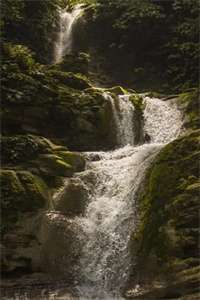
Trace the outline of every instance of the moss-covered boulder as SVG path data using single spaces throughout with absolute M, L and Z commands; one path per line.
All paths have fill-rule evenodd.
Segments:
M 37 213 L 39 209 L 43 208 L 49 199 L 49 195 L 48 188 L 44 181 L 39 177 L 32 174 L 30 172 L 24 171 L 2 170 L 0 175 L 1 181 L 1 196 L 2 218 L 2 227 L 10 226 L 18 220 L 19 214 L 26 212 L 32 212 Z
M 134 241 L 138 246 L 138 259 L 140 266 L 140 270 L 137 275 L 143 279 L 138 281 L 140 286 L 137 292 L 128 295 L 130 299 L 148 299 L 152 297 L 155 299 L 172 298 L 176 293 L 180 298 L 188 294 L 188 298 L 182 299 L 197 299 L 196 296 L 199 287 L 197 266 L 199 265 L 199 244 L 198 240 L 199 232 L 199 215 L 198 211 L 199 207 L 199 193 L 200 183 L 198 179 L 199 171 L 199 130 L 198 130 L 177 139 L 166 146 L 160 152 L 147 173 L 143 190 L 140 197 L 141 213 L 141 221 L 138 233 L 135 236 Z M 148 278 L 144 275 L 148 273 Z M 150 285 L 149 284 L 149 278 L 151 278 Z M 157 287 L 159 281 L 160 287 Z
M 187 92 L 178 95 L 177 101 L 181 106 L 183 110 L 188 116 L 188 118 L 184 124 L 186 128 L 190 128 L 194 130 L 197 129 L 199 129 L 200 122 L 199 107 L 200 102 L 199 93 L 199 89 L 194 89 Z
M 38 167 L 38 169 L 46 167 L 46 173 L 50 173 L 56 176 L 71 176 L 73 172 L 78 171 L 82 171 L 85 166 L 85 160 L 83 155 L 78 153 L 70 152 L 67 147 L 56 145 L 50 141 L 50 140 L 40 136 L 28 135 L 17 135 L 15 136 L 8 136 L 10 137 L 1 136 L 2 163 L 2 164 L 7 166 L 12 167 L 20 165 L 22 169 L 24 167 L 31 168 Z

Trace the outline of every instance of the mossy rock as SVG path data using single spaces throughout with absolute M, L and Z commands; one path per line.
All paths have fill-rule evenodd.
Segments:
M 89 54 L 81 52 L 75 51 L 71 51 L 61 58 L 63 59 L 62 60 L 58 65 L 61 70 L 61 71 L 68 72 L 72 72 L 76 74 L 79 73 L 86 76 L 88 75 L 89 65 L 90 59 Z
M 39 158 L 35 163 L 38 169 L 39 169 L 43 176 L 56 176 L 71 177 L 73 173 L 73 169 L 72 166 L 65 162 L 62 158 L 57 155 L 53 154 L 41 154 L 39 157 Z
M 28 135 L 28 137 L 34 140 L 37 144 L 39 149 L 39 153 L 52 153 L 54 151 L 66 151 L 68 150 L 67 147 L 62 146 L 58 145 L 56 145 L 50 140 L 41 136 Z
M 2 225 L 9 225 L 14 222 L 16 222 L 20 213 L 27 212 L 33 212 L 37 213 L 38 210 L 44 207 L 48 200 L 49 196 L 48 189 L 44 181 L 39 177 L 34 175 L 29 172 L 25 171 L 20 171 L 16 172 L 12 170 L 1 170 L 1 204 L 3 212 L 2 215 Z
M 182 226 L 189 227 L 188 221 L 193 223 L 196 227 L 197 212 L 196 207 L 198 202 L 197 191 L 199 187 L 198 176 L 199 168 L 198 163 L 199 153 L 198 149 L 199 141 L 199 130 L 193 132 L 175 140 L 163 148 L 155 160 L 152 166 L 147 173 L 145 181 L 146 183 L 140 199 L 142 206 L 142 212 L 140 231 L 138 237 L 141 251 L 147 255 L 152 251 L 156 253 L 158 260 L 163 261 L 168 260 L 170 257 L 185 253 L 186 250 L 180 247 L 179 239 L 181 238 L 177 223 L 182 212 L 183 213 L 182 222 Z M 194 215 L 190 216 L 190 209 L 194 209 Z M 168 230 L 168 226 L 174 228 Z M 177 247 L 180 250 L 177 252 Z
M 80 74 L 76 74 L 69 72 L 64 72 L 56 70 L 50 70 L 49 72 L 48 70 L 48 75 L 58 80 L 58 82 L 62 84 L 77 90 L 83 90 L 92 86 L 92 85 L 88 79 L 82 75 Z
M 106 89 L 100 89 L 93 87 L 89 88 L 88 88 L 84 90 L 85 93 L 92 94 L 92 95 L 96 93 L 96 94 L 100 93 L 98 94 L 103 94 L 103 91 Z
M 120 86 L 116 86 L 108 89 L 104 89 L 107 91 L 111 93 L 113 93 L 118 96 L 119 95 L 124 95 L 128 94 L 128 92 Z
M 27 171 L 17 171 L 17 175 L 20 180 L 20 181 L 25 187 L 28 197 L 30 197 L 35 203 L 37 200 L 38 196 L 44 199 L 48 200 L 49 198 L 49 189 L 44 181 L 41 177 L 37 176 L 34 175 Z
M 143 96 L 138 94 L 133 94 L 130 96 L 130 100 L 134 106 L 136 111 L 140 111 L 142 114 L 142 112 L 145 108 L 145 103 L 143 101 Z
M 38 154 L 53 154 L 54 151 L 68 151 L 67 147 L 56 145 L 50 141 L 50 140 L 40 136 L 28 135 L 18 135 L 14 136 L 6 137 L 1 135 L 2 164 L 17 164 L 26 162 L 35 159 L 40 155 Z
M 64 162 L 70 165 L 75 172 L 83 171 L 85 167 L 85 160 L 84 156 L 80 154 L 75 152 L 65 151 L 55 151 L 55 155 L 56 154 L 63 159 Z
M 138 203 L 140 206 L 140 225 L 132 240 L 134 267 L 132 271 L 131 278 L 135 278 L 135 270 L 138 269 L 137 277 L 143 279 L 139 282 L 140 290 L 134 291 L 131 283 L 129 299 L 138 299 L 138 295 L 143 299 L 174 299 L 176 294 L 181 299 L 196 299 L 196 294 L 199 289 L 199 274 L 196 267 L 199 266 L 199 236 L 200 232 L 199 225 L 199 195 L 200 183 L 198 179 L 199 171 L 199 129 L 181 137 L 173 141 L 164 147 L 157 156 L 147 172 Z M 137 255 L 138 266 L 135 267 L 135 256 Z
M 193 130 L 198 129 L 199 129 L 200 120 L 199 109 L 199 105 L 200 101 L 199 96 L 199 89 L 196 89 L 189 92 L 183 93 L 179 95 L 178 94 L 177 102 L 182 104 L 183 106 L 183 111 L 188 115 L 188 119 L 184 124 L 186 128 L 189 128 Z

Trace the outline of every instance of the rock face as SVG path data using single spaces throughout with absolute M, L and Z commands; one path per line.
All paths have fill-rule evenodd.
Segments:
M 70 212 L 79 213 L 72 209 L 76 207 L 76 192 L 71 188 L 72 192 L 68 196 L 68 207 L 63 212 L 57 211 L 50 212 L 53 207 L 52 196 L 55 192 L 62 184 L 64 179 L 72 177 L 73 173 L 84 170 L 85 166 L 85 159 L 83 155 L 73 152 L 69 152 L 67 148 L 62 146 L 57 146 L 50 141 L 42 137 L 30 135 L 20 135 L 22 136 L 2 137 L 1 141 L 2 149 L 2 170 L 0 175 L 1 183 L 1 193 L 2 221 L 1 225 L 2 241 L 2 273 L 4 278 L 14 278 L 33 273 L 45 273 L 49 276 L 67 276 L 68 280 L 73 280 L 73 262 L 76 261 L 80 251 L 80 243 L 77 242 L 76 235 L 77 226 L 75 221 L 70 218 Z M 65 273 L 62 271 L 65 263 Z M 68 217 L 64 215 L 65 211 Z
M 104 148 L 105 147 L 110 148 L 115 144 L 115 140 L 112 139 L 112 110 L 109 102 L 104 99 L 102 91 L 96 92 L 92 94 L 86 91 L 85 93 L 76 92 L 69 94 L 64 90 L 60 97 L 60 98 L 51 103 L 47 103 L 39 105 L 33 103 L 24 107 L 20 105 L 16 105 L 15 110 L 9 108 L 2 111 L 2 115 L 3 133 L 11 134 L 13 130 L 17 133 L 26 133 L 40 135 L 51 139 L 56 143 L 68 146 L 72 150 L 88 150 Z
M 84 213 L 85 207 L 87 203 L 87 199 L 88 193 L 87 188 L 82 182 L 79 178 L 71 178 L 65 181 L 65 183 L 59 192 L 54 196 L 53 203 L 55 210 L 59 211 L 64 215 L 71 216 Z
M 138 254 L 137 276 L 135 276 L 135 269 L 132 275 L 130 281 L 139 280 L 137 288 L 132 286 L 126 295 L 128 299 L 172 299 L 176 298 L 183 299 L 198 299 L 199 295 L 199 220 L 199 191 L 200 183 L 198 179 L 199 139 L 199 129 L 170 143 L 160 152 L 148 172 L 140 199 L 141 211 L 140 227 L 138 232 L 133 239 L 133 245 L 137 244 L 138 249 L 134 249 L 133 252 Z

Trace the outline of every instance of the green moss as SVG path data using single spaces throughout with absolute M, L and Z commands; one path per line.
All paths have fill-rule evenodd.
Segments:
M 57 145 L 56 145 L 51 141 L 48 139 L 41 136 L 29 135 L 28 136 L 28 137 L 34 140 L 37 144 L 39 149 L 39 153 L 53 153 L 54 150 L 61 150 L 66 151 L 67 149 L 68 148 L 63 146 Z
M 151 92 L 145 92 L 145 95 L 151 98 L 162 98 L 163 96 L 163 95 L 156 92 L 149 91 Z
M 190 128 L 194 130 L 197 129 L 199 129 L 200 120 L 199 115 L 199 103 L 200 105 L 199 98 L 199 89 L 196 89 L 189 92 L 185 93 L 179 95 L 177 99 L 180 103 L 184 104 L 184 110 L 185 112 L 188 116 L 189 120 L 184 124 L 186 128 Z
M 111 93 L 113 93 L 117 95 L 124 95 L 128 94 L 128 92 L 120 86 L 116 86 L 108 89 L 104 89 L 107 91 Z
M 102 94 L 102 90 L 99 89 L 94 87 L 90 87 L 92 88 L 88 88 L 84 90 L 85 93 L 92 94 L 97 93 Z
M 41 199 L 48 200 L 49 198 L 49 194 L 48 190 L 49 190 L 46 184 L 42 178 L 34 175 L 29 172 L 25 171 L 18 171 L 17 173 L 18 177 L 22 183 L 24 185 L 28 196 L 36 202 L 37 200 L 41 201 Z
M 74 171 L 83 171 L 85 167 L 85 161 L 84 156 L 78 153 L 66 151 L 56 151 L 55 153 L 60 157 L 62 158 L 64 162 L 68 164 L 72 167 Z
M 13 198 L 15 198 L 19 200 L 17 201 L 23 200 L 25 196 L 25 190 L 23 186 L 19 180 L 17 176 L 15 171 L 9 170 L 2 170 L 0 175 L 1 185 L 1 201 L 2 209 L 6 209 L 6 208 L 11 206 L 13 202 Z
M 72 72 L 76 74 L 79 73 L 86 76 L 87 74 L 88 76 L 89 62 L 90 62 L 89 55 L 86 53 L 74 51 L 71 51 L 63 57 L 62 56 L 62 60 L 58 65 L 61 70 L 65 72 Z
M 132 102 L 134 106 L 137 111 L 141 111 L 145 109 L 145 104 L 143 102 L 143 96 L 142 96 L 138 94 L 132 94 L 130 97 L 130 101 Z
M 196 193 L 199 186 L 199 182 L 194 182 L 195 178 L 198 177 L 198 157 L 199 131 L 195 131 L 191 133 L 175 140 L 163 148 L 155 160 L 152 166 L 147 173 L 145 181 L 146 183 L 143 191 L 141 195 L 142 211 L 140 230 L 137 236 L 140 250 L 146 257 L 152 250 L 157 256 L 158 262 L 164 262 L 175 256 L 181 257 L 187 247 L 180 244 L 181 233 L 178 230 L 179 223 L 182 222 L 185 227 L 189 226 L 188 222 L 192 222 L 196 226 L 196 219 L 195 215 L 196 211 L 194 208 L 197 203 Z M 185 242 L 190 248 L 189 239 L 185 239 Z M 192 208 L 194 215 L 189 212 Z M 191 186 L 191 179 L 193 183 Z
M 127 89 L 127 92 L 132 94 L 136 94 L 136 91 L 132 89 Z
M 1 170 L 1 203 L 3 211 L 2 218 L 2 226 L 8 226 L 14 222 L 16 222 L 20 213 L 27 212 L 34 212 L 36 213 L 38 209 L 41 209 L 49 198 L 48 188 L 43 180 L 39 177 L 34 175 L 29 172 L 25 171 L 21 171 Z
M 78 90 L 83 90 L 92 86 L 92 85 L 88 79 L 82 75 L 80 74 L 76 74 L 69 72 L 64 72 L 57 70 L 49 70 L 48 72 L 47 70 L 47 75 L 52 77 L 58 80 L 58 82 L 71 88 Z
M 60 157 L 56 155 L 50 154 L 42 154 L 39 156 L 39 160 L 35 163 L 37 163 L 37 166 L 42 173 L 50 176 L 64 176 L 68 177 L 72 176 L 73 169 L 72 168 L 68 163 L 64 162 L 64 160 Z

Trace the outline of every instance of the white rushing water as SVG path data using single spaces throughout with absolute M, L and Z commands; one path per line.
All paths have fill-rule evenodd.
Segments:
M 72 50 L 73 40 L 72 30 L 74 25 L 80 16 L 82 11 L 82 8 L 84 4 L 77 4 L 73 10 L 72 11 L 68 11 L 68 7 L 60 11 L 60 31 L 58 37 L 58 39 L 55 44 L 55 62 L 59 62 L 61 59 L 63 55 L 64 55 L 71 50 Z
M 102 299 L 104 300 L 119 299 L 124 285 L 128 277 L 130 265 L 129 247 L 131 236 L 136 225 L 135 216 L 137 208 L 136 201 L 140 185 L 144 178 L 146 170 L 152 160 L 163 146 L 183 133 L 182 124 L 182 115 L 177 109 L 174 100 L 165 102 L 158 99 L 152 99 L 144 97 L 146 108 L 144 114 L 144 132 L 150 136 L 150 142 L 139 145 L 134 145 L 134 130 L 133 126 L 134 110 L 128 96 L 119 96 L 117 103 L 109 96 L 105 94 L 106 100 L 111 101 L 117 133 L 118 142 L 121 147 L 115 151 L 85 153 L 89 161 L 87 166 L 87 170 L 77 175 L 88 188 L 90 191 L 89 203 L 84 216 L 78 219 L 84 233 L 82 238 L 84 242 L 83 254 L 80 260 L 80 271 L 82 278 L 82 284 L 79 288 L 80 299 Z M 91 157 L 96 157 L 95 161 L 91 161 Z

